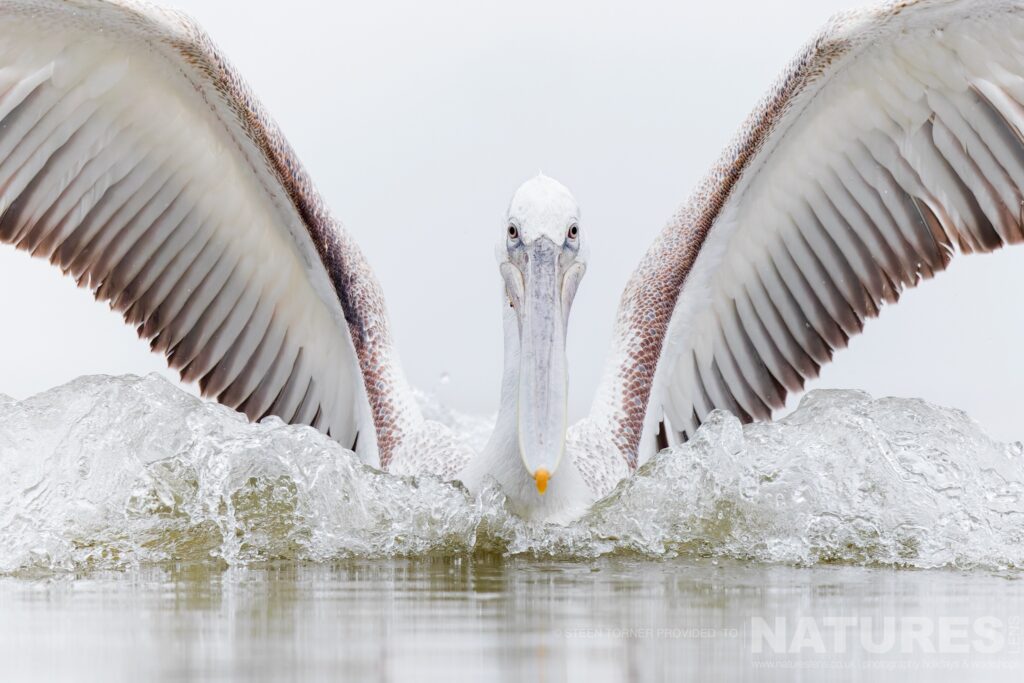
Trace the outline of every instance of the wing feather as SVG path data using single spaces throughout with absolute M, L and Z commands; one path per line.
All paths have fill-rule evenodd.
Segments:
M 380 289 L 354 244 L 328 213 L 291 149 L 242 81 L 199 28 L 184 16 L 130 0 L 5 0 L 0 3 L 0 240 L 49 260 L 123 314 L 185 380 L 198 382 L 202 392 L 256 419 L 272 414 L 290 422 L 313 425 L 349 446 L 357 440 L 366 459 L 386 466 L 402 435 L 403 422 L 417 417 L 394 358 Z M 382 444 L 371 435 L 387 434 Z
M 1024 240 L 1024 4 L 1018 0 L 913 0 L 888 3 L 874 9 L 839 16 L 801 53 L 694 196 L 674 216 L 631 279 L 619 311 L 615 354 L 595 405 L 596 421 L 610 424 L 611 440 L 632 467 L 656 449 L 656 434 L 667 425 L 686 439 L 713 408 L 723 408 L 746 420 L 766 418 L 856 334 L 884 303 L 897 301 L 902 291 L 946 268 L 954 252 L 986 252 Z M 650 356 L 653 344 L 661 354 L 654 370 L 635 360 Z M 638 412 L 621 397 L 642 397 L 645 409 Z

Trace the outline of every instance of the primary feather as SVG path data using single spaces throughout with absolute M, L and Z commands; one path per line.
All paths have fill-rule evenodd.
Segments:
M 802 52 L 747 121 L 737 139 L 690 200 L 674 215 L 631 279 L 620 306 L 614 354 L 593 411 L 595 419 L 607 423 L 610 442 L 632 468 L 667 442 L 689 438 L 712 409 L 727 409 L 744 420 L 766 419 L 841 349 L 886 302 L 896 302 L 903 290 L 944 269 L 954 253 L 986 252 L 1022 240 L 1024 164 L 1024 5 L 1014 0 L 921 0 L 896 2 L 835 17 Z

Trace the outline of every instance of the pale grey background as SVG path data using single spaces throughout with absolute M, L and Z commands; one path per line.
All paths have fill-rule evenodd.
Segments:
M 573 415 L 584 414 L 601 371 L 618 298 L 629 273 L 673 209 L 687 195 L 785 64 L 831 13 L 852 5 L 845 0 L 743 1 L 711 3 L 649 2 L 353 2 L 176 0 L 201 22 L 244 74 L 282 126 L 336 213 L 354 233 L 383 283 L 406 371 L 415 385 L 434 390 L 459 409 L 488 413 L 496 409 L 501 360 L 500 283 L 492 253 L 505 203 L 517 185 L 540 169 L 569 185 L 581 203 L 592 257 L 569 328 Z M 1018 299 L 1024 248 L 963 260 L 874 321 L 814 386 L 861 387 L 877 395 L 917 396 L 966 409 L 995 435 L 1006 439 L 1024 436 L 1018 423 L 1024 330 Z M 22 397 L 82 374 L 168 371 L 112 312 L 43 263 L 4 247 L 0 257 L 0 392 Z

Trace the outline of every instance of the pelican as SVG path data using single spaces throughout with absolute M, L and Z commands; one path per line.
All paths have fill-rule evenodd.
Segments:
M 48 260 L 122 314 L 185 381 L 255 421 L 267 416 L 314 427 L 351 449 L 366 463 L 392 473 L 459 479 L 473 492 L 496 481 L 512 510 L 528 519 L 560 522 L 576 518 L 661 449 L 688 440 L 713 409 L 729 411 L 744 421 L 767 420 L 887 302 L 946 267 L 954 253 L 988 252 L 1024 237 L 1024 3 L 1016 0 L 903 0 L 837 16 L 803 49 L 754 111 L 704 181 L 668 222 L 633 273 L 619 302 L 611 354 L 588 418 L 568 426 L 566 334 L 575 295 L 587 268 L 588 233 L 578 205 L 567 188 L 545 175 L 530 179 L 515 192 L 494 239 L 503 291 L 504 367 L 495 430 L 481 453 L 422 415 L 401 370 L 380 286 L 349 232 L 332 217 L 286 140 L 243 81 L 198 25 L 184 15 L 131 0 L 1 0 L 0 5 L 0 240 Z

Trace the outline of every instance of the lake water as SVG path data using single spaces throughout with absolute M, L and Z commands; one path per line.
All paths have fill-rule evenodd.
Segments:
M 479 556 L 475 559 L 355 560 L 326 565 L 286 563 L 229 569 L 198 565 L 76 575 L 0 579 L 0 679 L 5 680 L 338 680 L 535 680 L 540 681 L 709 680 L 711 676 L 755 680 L 894 680 L 927 673 L 932 680 L 1019 680 L 1024 668 L 1022 621 L 1024 614 L 1024 584 L 1019 577 L 981 573 L 829 567 L 800 568 L 706 561 L 610 558 L 578 563 Z
M 89 377 L 21 401 L 0 398 L 0 680 L 338 680 L 609 680 L 708 679 L 713 673 L 754 680 L 896 680 L 925 672 L 935 680 L 1021 680 L 1024 593 L 1024 447 L 992 440 L 965 414 L 912 399 L 873 399 L 858 392 L 812 392 L 793 415 L 772 424 L 742 426 L 734 417 L 715 413 L 688 444 L 660 454 L 578 522 L 564 526 L 525 522 L 508 512 L 501 491 L 489 486 L 478 496 L 432 477 L 402 478 L 376 472 L 320 433 L 270 420 L 255 426 L 222 407 L 200 401 L 159 378 Z M 478 444 L 488 422 L 457 416 L 424 399 L 423 410 Z

